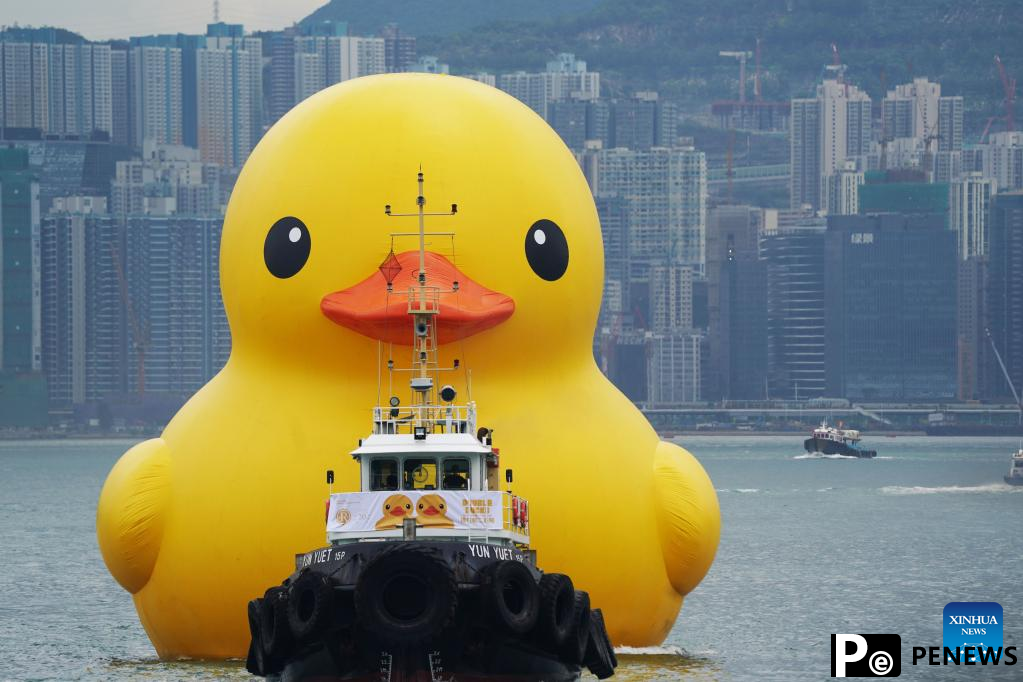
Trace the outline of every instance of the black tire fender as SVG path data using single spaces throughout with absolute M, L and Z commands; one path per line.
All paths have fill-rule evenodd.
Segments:
M 539 590 L 532 573 L 523 563 L 513 560 L 500 560 L 486 567 L 481 586 L 483 593 L 483 606 L 488 617 L 498 629 L 523 636 L 535 627 L 539 613 Z
M 287 587 L 276 586 L 267 590 L 264 596 L 260 624 L 261 640 L 266 657 L 268 673 L 277 672 L 276 667 L 273 662 L 283 660 L 290 649 L 292 640 L 289 628 L 287 615 L 288 597 Z
M 246 661 L 246 670 L 255 676 L 266 676 L 266 658 L 261 639 L 262 597 L 249 601 L 247 607 L 248 621 L 251 639 Z
M 290 585 L 287 606 L 288 623 L 292 634 L 296 641 L 303 642 L 312 640 L 325 629 L 333 615 L 333 591 L 331 581 L 326 575 L 312 571 L 305 571 Z
M 453 620 L 458 604 L 458 591 L 454 573 L 444 560 L 429 548 L 396 546 L 384 550 L 369 563 L 358 578 L 354 597 L 356 613 L 362 626 L 379 637 L 404 642 L 421 641 L 439 633 Z
M 599 679 L 605 679 L 613 675 L 616 662 L 613 651 L 606 629 L 601 611 L 597 609 L 590 612 L 590 622 L 589 639 L 584 660 L 586 667 Z
M 574 632 L 574 600 L 575 592 L 571 579 L 564 574 L 552 573 L 543 575 L 539 582 L 539 612 L 535 632 L 538 642 L 545 648 L 552 651 L 559 651 Z
M 583 663 L 590 635 L 590 601 L 587 591 L 575 591 L 573 596 L 572 625 L 571 635 L 565 642 L 561 650 L 562 657 L 570 664 L 579 665 Z

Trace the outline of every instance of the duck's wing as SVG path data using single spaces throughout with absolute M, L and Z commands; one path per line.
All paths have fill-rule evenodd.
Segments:
M 720 513 L 717 497 L 710 479 L 698 461 L 687 451 L 673 444 L 663 441 L 658 444 L 654 460 L 654 488 L 662 550 L 669 579 L 676 591 L 684 596 L 696 587 L 709 569 L 715 555 L 720 535 Z
M 97 539 L 106 565 L 119 584 L 134 595 L 148 582 L 160 550 L 166 513 L 170 498 L 170 459 L 168 446 L 161 438 L 155 438 L 136 444 L 120 458 L 109 474 L 101 492 L 97 510 Z

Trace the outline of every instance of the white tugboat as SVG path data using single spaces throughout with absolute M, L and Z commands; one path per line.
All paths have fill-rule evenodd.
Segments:
M 360 492 L 330 492 L 327 508 L 327 546 L 296 557 L 296 572 L 247 606 L 252 639 L 246 668 L 254 674 L 288 680 L 362 680 L 416 682 L 487 680 L 576 680 L 584 666 L 601 679 L 611 676 L 617 663 L 599 609 L 591 609 L 587 593 L 576 589 L 568 575 L 541 572 L 530 544 L 529 502 L 512 493 L 512 469 L 504 468 L 507 490 L 500 490 L 501 459 L 491 430 L 477 423 L 477 408 L 471 398 L 459 405 L 454 386 L 438 381 L 442 373 L 459 369 L 438 364 L 438 325 L 443 295 L 458 291 L 457 280 L 444 287 L 427 272 L 425 216 L 423 190 L 423 174 L 419 172 L 417 202 L 419 223 L 418 271 L 406 291 L 395 291 L 392 282 L 412 254 L 390 255 L 380 268 L 389 292 L 407 301 L 407 333 L 413 341 L 410 367 L 398 369 L 391 358 L 386 361 L 387 374 L 406 373 L 412 398 L 407 407 L 396 394 L 372 409 L 372 430 L 350 454 L 361 466 Z M 328 486 L 333 484 L 333 471 L 327 471 Z M 466 373 L 466 393 L 472 390 Z
M 861 439 L 859 431 L 832 427 L 824 420 L 820 426 L 814 429 L 811 436 L 804 441 L 804 448 L 809 453 L 818 453 L 828 455 L 840 455 L 849 457 L 868 458 L 874 458 L 877 454 L 875 450 L 862 449 L 859 445 Z
M 1023 447 L 1020 447 L 1012 457 L 1008 474 L 1003 477 L 1005 482 L 1010 485 L 1019 486 L 1023 486 Z

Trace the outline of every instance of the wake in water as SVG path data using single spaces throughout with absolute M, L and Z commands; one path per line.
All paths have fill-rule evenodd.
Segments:
M 855 456 L 836 454 L 807 453 L 791 457 L 795 460 L 818 459 L 854 460 L 861 459 Z
M 624 646 L 615 647 L 615 653 L 619 655 L 650 656 L 670 656 L 689 657 L 689 653 L 681 647 L 673 645 L 665 646 L 638 647 Z
M 755 488 L 737 488 L 735 489 L 716 489 L 716 492 L 725 493 L 729 492 L 740 493 L 758 493 L 762 490 Z
M 886 486 L 879 489 L 882 494 L 902 495 L 917 495 L 951 493 L 1002 493 L 1023 492 L 1023 487 L 1016 487 L 1001 483 L 993 483 L 975 486 L 943 486 L 935 487 L 913 486 Z

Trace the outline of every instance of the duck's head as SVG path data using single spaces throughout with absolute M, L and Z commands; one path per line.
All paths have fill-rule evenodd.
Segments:
M 417 514 L 421 517 L 428 519 L 433 518 L 442 518 L 446 516 L 447 509 L 447 505 L 443 497 L 438 494 L 427 494 L 420 497 L 417 504 Z
M 390 518 L 398 518 L 411 517 L 413 512 L 413 505 L 411 499 L 404 495 L 399 494 L 389 496 L 385 501 L 382 508 L 382 513 L 385 519 Z
M 411 344 L 413 330 L 403 292 L 418 279 L 418 220 L 384 214 L 417 212 L 417 172 L 425 173 L 426 212 L 448 212 L 457 203 L 455 216 L 427 218 L 426 232 L 455 234 L 426 237 L 427 284 L 444 287 L 458 281 L 458 292 L 441 297 L 440 344 L 457 342 L 474 364 L 498 357 L 505 363 L 563 363 L 567 357 L 592 362 L 590 345 L 601 293 L 603 258 L 599 224 L 591 194 L 574 156 L 540 117 L 506 93 L 468 79 L 427 74 L 396 74 L 356 79 L 324 90 L 298 105 L 264 136 L 241 172 L 227 210 L 221 252 L 221 284 L 236 354 L 271 354 L 276 362 L 295 363 L 329 372 L 332 367 L 347 369 L 376 357 L 376 340 Z

